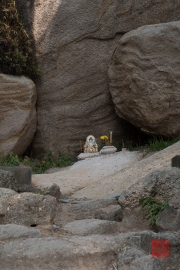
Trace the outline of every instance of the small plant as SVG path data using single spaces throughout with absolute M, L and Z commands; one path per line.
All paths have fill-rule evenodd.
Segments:
M 146 153 L 152 152 L 154 151 L 158 151 L 162 150 L 171 145 L 179 141 L 180 140 L 180 136 L 178 137 L 172 138 L 154 137 L 156 136 L 152 137 L 145 143 L 146 144 L 140 145 L 140 143 L 135 145 L 131 142 L 133 141 L 126 141 L 124 144 L 123 140 L 116 146 L 118 150 L 116 151 L 121 151 L 122 148 L 125 147 L 130 151 L 146 151 Z
M 162 202 L 153 197 L 149 197 L 147 198 L 141 198 L 140 203 L 142 204 L 142 208 L 145 212 L 145 216 L 150 222 L 151 228 L 153 229 L 155 228 L 155 224 L 157 219 L 159 215 L 168 205 L 168 201 L 166 200 Z
M 31 167 L 33 172 L 37 174 L 41 174 L 45 172 L 48 169 L 56 167 L 64 167 L 72 165 L 73 161 L 71 157 L 60 154 L 58 159 L 56 161 L 51 151 L 50 150 L 47 154 L 46 153 L 42 159 L 32 159 L 26 156 L 24 158 L 22 161 L 23 164 Z
M 7 157 L 0 157 L 0 165 L 3 166 L 18 166 L 20 162 L 20 161 L 17 155 L 15 155 L 11 152 L 10 151 Z
M 150 151 L 158 151 L 162 150 L 171 145 L 175 143 L 180 140 L 180 137 L 172 138 L 166 138 L 158 137 L 154 137 L 148 140 L 148 147 Z
M 19 75 L 26 75 L 34 79 L 40 75 L 40 71 L 37 69 L 34 57 L 33 46 L 32 42 L 29 37 L 19 17 L 15 1 L 13 0 L 0 0 L 0 34 L 1 32 L 0 39 L 0 68 L 1 72 L 8 74 Z
M 17 166 L 21 163 L 27 166 L 31 167 L 32 171 L 37 174 L 41 174 L 45 172 L 47 169 L 57 167 L 63 167 L 67 166 L 72 165 L 73 161 L 71 157 L 67 156 L 61 154 L 57 160 L 55 160 L 53 155 L 51 151 L 48 152 L 48 153 L 44 155 L 45 156 L 40 159 L 33 159 L 27 156 L 19 158 L 19 157 L 11 152 L 9 153 L 7 157 L 1 157 L 0 160 L 0 165 L 3 166 Z

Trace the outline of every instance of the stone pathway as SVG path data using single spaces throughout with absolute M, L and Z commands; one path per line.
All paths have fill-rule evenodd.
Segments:
M 45 187 L 50 186 L 54 183 L 60 186 L 61 191 L 64 196 L 68 197 L 75 192 L 84 188 L 93 183 L 95 186 L 98 181 L 105 179 L 107 176 L 112 177 L 116 173 L 120 172 L 123 169 L 130 166 L 143 158 L 143 153 L 137 152 L 131 152 L 128 151 L 124 152 L 118 152 L 114 154 L 108 155 L 96 155 L 91 158 L 87 158 L 79 161 L 74 164 L 70 167 L 64 169 L 54 173 L 48 174 L 36 175 L 32 175 L 32 183 L 35 185 Z
M 111 195 L 121 193 L 135 183 L 140 179 L 152 171 L 156 169 L 171 168 L 171 159 L 176 155 L 180 154 L 180 141 L 173 145 L 146 158 L 146 157 L 130 166 L 122 169 L 123 170 L 116 172 L 112 177 L 108 176 L 101 179 L 95 183 L 90 184 L 81 190 L 76 192 L 72 196 L 72 198 L 80 199 L 81 198 L 92 199 L 99 198 L 104 198 Z
M 33 175 L 32 179 L 33 185 L 49 186 L 55 183 L 59 185 L 62 193 L 65 196 L 72 199 L 98 199 L 105 198 L 112 195 L 118 194 L 127 189 L 141 178 L 151 172 L 151 170 L 171 167 L 171 158 L 180 153 L 180 141 L 173 145 L 148 157 L 143 157 L 143 152 L 119 152 L 113 155 L 102 155 L 98 157 L 89 158 L 78 162 L 66 170 L 50 174 L 37 175 Z

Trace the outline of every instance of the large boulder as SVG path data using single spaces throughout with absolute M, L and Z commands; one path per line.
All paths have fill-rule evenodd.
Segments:
M 178 120 L 180 115 L 180 109 L 179 104 L 180 100 L 179 83 L 179 65 L 180 43 L 179 33 L 180 31 L 180 21 L 170 23 L 151 25 L 141 27 L 124 35 L 120 41 L 116 50 L 113 56 L 111 64 L 108 72 L 109 76 L 109 80 L 110 90 L 117 114 L 122 118 L 128 121 L 139 128 L 146 133 L 151 134 L 169 136 L 180 135 L 180 124 Z
M 0 189 L 0 224 L 9 224 L 11 223 L 19 225 L 34 226 L 46 224 L 52 224 L 55 217 L 57 208 L 57 204 L 56 199 L 51 196 L 46 196 L 29 193 L 24 193 L 20 194 L 16 193 L 8 194 L 8 196 L 4 196 L 4 189 Z
M 134 130 L 128 124 L 117 117 L 108 88 L 107 71 L 111 57 L 122 35 L 126 32 L 143 25 L 172 21 L 180 19 L 180 3 L 169 0 L 161 1 L 141 0 L 137 1 L 131 0 L 127 1 L 109 0 L 102 1 L 92 0 L 90 5 L 88 0 L 64 1 L 53 1 L 35 0 L 30 2 L 26 0 L 17 0 L 19 10 L 25 23 L 33 34 L 36 50 L 36 54 L 39 68 L 42 72 L 41 82 L 37 84 L 38 94 L 38 102 L 37 106 L 38 118 L 37 132 L 33 144 L 34 153 L 46 152 L 51 150 L 55 153 L 62 152 L 69 154 L 80 152 L 80 141 L 85 142 L 86 136 L 92 133 L 97 137 L 106 134 L 109 130 L 113 130 L 113 138 L 115 142 L 126 139 L 128 133 L 135 137 Z
M 35 85 L 33 81 L 23 76 L 13 76 L 2 74 L 0 74 L 0 97 L 1 95 L 0 104 L 0 155 L 7 155 L 11 151 L 19 155 L 23 154 L 31 143 L 35 133 L 36 129 L 36 111 L 35 107 L 36 99 L 36 89 Z

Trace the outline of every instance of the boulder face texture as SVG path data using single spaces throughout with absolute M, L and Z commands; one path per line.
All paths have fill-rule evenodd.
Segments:
M 118 201 L 123 209 L 130 208 L 132 209 L 140 205 L 140 198 L 156 197 L 157 199 L 161 201 L 165 198 L 170 202 L 172 207 L 176 208 L 180 207 L 176 202 L 178 197 L 180 193 L 180 169 L 178 168 L 169 168 L 167 169 L 159 170 L 155 170 L 144 177 L 143 177 L 133 185 L 127 190 L 123 191 L 121 195 L 118 200 Z
M 131 226 L 136 227 L 136 223 L 139 219 L 141 225 L 143 225 L 143 218 L 142 205 L 140 202 L 140 198 L 154 198 L 163 203 L 166 201 L 168 202 L 168 206 L 160 213 L 156 221 L 156 226 L 157 230 L 162 231 L 172 231 L 179 230 L 180 224 L 180 203 L 179 199 L 180 193 L 180 168 L 171 168 L 169 169 L 159 170 L 155 170 L 139 180 L 136 184 L 132 185 L 128 190 L 124 191 L 118 200 L 123 210 L 124 217 L 123 222 L 126 226 L 127 220 L 132 220 Z M 135 213 L 134 219 L 132 219 L 133 213 Z M 146 229 L 148 224 L 144 223 Z
M 5 171 L 0 169 L 0 188 L 4 188 L 11 189 L 15 191 L 18 191 L 18 184 L 16 180 L 11 172 Z
M 64 226 L 64 230 L 65 230 L 72 233 L 82 235 L 103 234 L 112 234 L 116 233 L 116 235 L 119 231 L 118 223 L 114 221 L 101 220 L 97 219 L 85 219 L 83 220 L 78 220 L 68 223 Z
M 127 1 L 109 0 L 100 1 L 92 0 L 90 5 L 88 0 L 64 1 L 52 1 L 36 0 L 32 1 L 22 0 L 17 0 L 19 10 L 26 25 L 33 36 L 38 64 L 39 68 L 42 72 L 41 82 L 37 85 L 38 95 L 37 111 L 38 113 L 38 121 L 37 132 L 33 144 L 34 153 L 46 152 L 50 150 L 57 154 L 60 152 L 70 154 L 80 152 L 80 140 L 84 142 L 87 135 L 92 134 L 98 138 L 100 135 L 107 134 L 108 130 L 113 130 L 114 142 L 127 138 L 127 133 L 133 136 L 134 129 L 128 124 L 117 117 L 108 88 L 107 71 L 112 55 L 122 34 L 143 25 L 180 20 L 180 2 L 168 0 L 163 1 L 155 0 L 140 0 L 136 1 L 132 0 Z
M 173 196 L 169 202 L 169 206 L 160 214 L 156 222 L 156 225 L 159 230 L 164 231 L 172 231 L 179 230 L 180 226 L 180 191 L 177 191 L 175 195 L 176 196 Z
M 0 189 L 0 224 L 9 224 L 11 223 L 19 225 L 33 226 L 52 223 L 55 217 L 57 208 L 57 204 L 56 199 L 51 196 L 45 196 L 29 193 L 16 194 L 6 197 L 7 196 L 1 196 L 1 192 L 4 195 L 3 189 Z
M 122 270 L 178 270 L 180 263 L 180 236 L 169 232 L 157 234 L 149 231 L 123 234 L 118 234 L 114 236 L 104 235 L 97 235 L 62 237 L 48 237 L 26 238 L 30 233 L 19 235 L 19 239 L 6 240 L 0 241 L 1 259 L 1 269 L 6 270 L 12 269 L 19 270 L 33 270 L 37 269 L 42 270 L 70 269 L 77 270 L 92 270 L 90 269 L 99 270 L 111 270 L 115 269 Z M 151 243 L 152 239 L 165 239 L 170 241 L 170 257 L 163 259 L 157 259 L 152 257 L 151 252 Z
M 0 155 L 5 156 L 11 151 L 19 155 L 23 154 L 31 143 L 35 133 L 36 129 L 36 111 L 35 107 L 36 99 L 36 88 L 34 83 L 29 79 L 23 76 L 13 76 L 2 74 L 0 74 L 0 97 L 1 95 L 0 104 Z
M 180 115 L 180 100 L 179 83 L 180 79 L 179 70 L 180 38 L 179 40 L 180 26 L 180 22 L 173 22 L 164 24 L 144 26 L 137 29 L 126 34 L 122 37 L 114 54 L 112 60 L 108 73 L 110 90 L 117 114 L 122 118 L 128 121 L 148 134 L 171 136 L 180 135 L 180 124 L 178 120 Z
M 29 228 L 24 226 L 12 224 L 9 224 L 5 225 L 1 225 L 0 235 L 0 239 L 1 241 L 11 239 L 28 238 L 36 238 L 41 237 L 41 233 L 37 229 Z

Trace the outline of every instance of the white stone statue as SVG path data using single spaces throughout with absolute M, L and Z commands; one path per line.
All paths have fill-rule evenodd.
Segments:
M 93 135 L 89 135 L 88 137 L 87 135 L 86 141 L 84 145 L 84 153 L 93 153 L 98 152 L 98 146 L 96 142 L 95 137 Z

